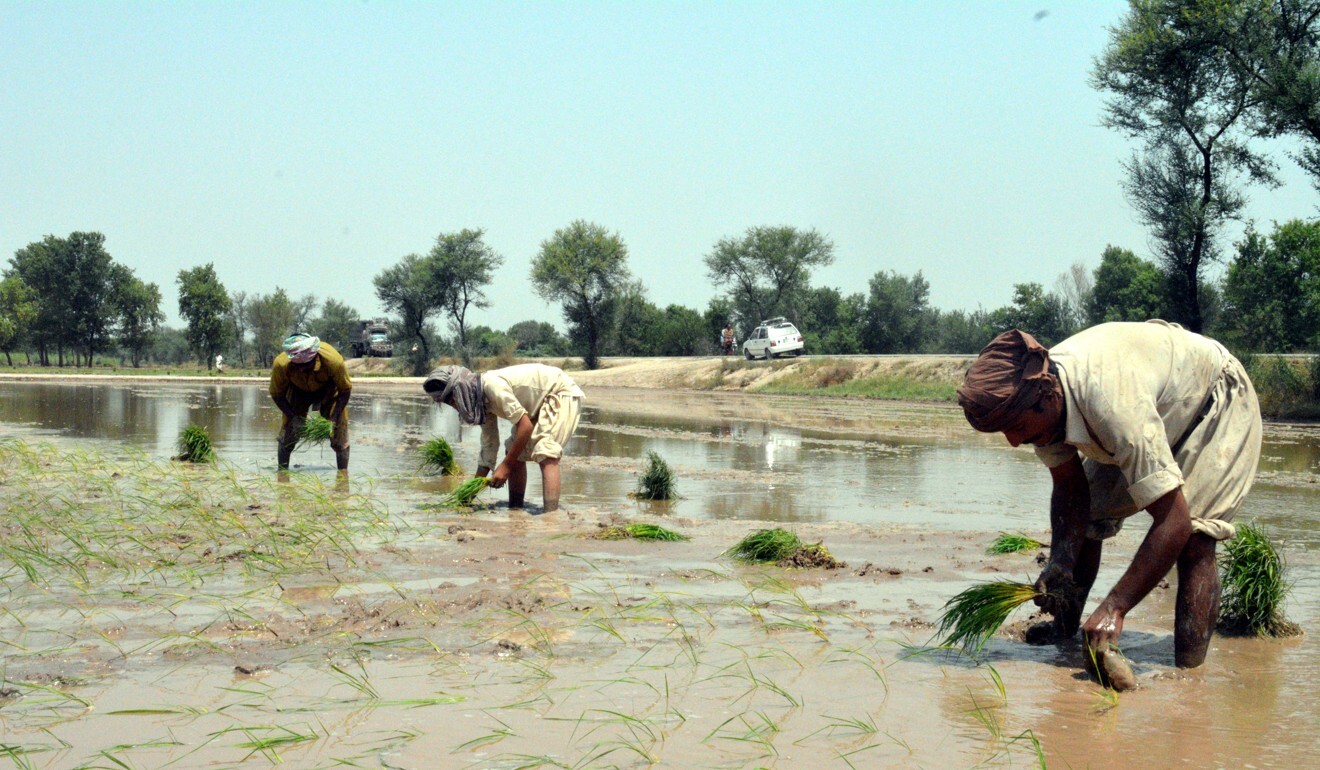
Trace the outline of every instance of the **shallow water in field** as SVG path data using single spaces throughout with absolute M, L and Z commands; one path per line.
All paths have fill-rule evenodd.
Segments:
M 943 600 L 976 579 L 1031 577 L 1039 568 L 1030 556 L 986 556 L 984 544 L 1001 529 L 1045 536 L 1048 474 L 1030 452 L 969 431 L 956 410 L 940 406 L 690 392 L 593 390 L 564 463 L 564 514 L 509 511 L 488 491 L 484 508 L 469 516 L 418 510 L 445 486 L 416 474 L 416 443 L 437 434 L 455 443 L 463 467 L 475 468 L 479 435 L 409 388 L 359 381 L 351 405 L 352 493 L 378 507 L 344 515 L 365 545 L 347 561 L 316 555 L 298 567 L 264 564 L 245 551 L 193 554 L 182 530 L 176 545 L 197 564 L 42 583 L 59 565 L 41 564 L 31 585 L 0 556 L 6 614 L 0 619 L 0 707 L 0 758 L 20 757 L 34 767 L 267 765 L 397 767 L 914 767 L 1035 766 L 1037 744 L 1050 767 L 1291 767 L 1308 765 L 1319 745 L 1320 657 L 1313 635 L 1282 641 L 1216 638 L 1207 666 L 1188 673 L 1171 668 L 1173 588 L 1160 587 L 1128 617 L 1122 642 L 1143 686 L 1112 701 L 1079 674 L 1077 645 L 1039 648 L 997 637 L 987 645 L 988 668 L 942 654 L 908 656 L 904 645 L 927 643 Z M 49 439 L 63 452 L 131 447 L 164 462 L 185 425 L 204 424 L 230 469 L 235 516 L 278 520 L 280 486 L 270 485 L 279 417 L 262 384 L 0 382 L 0 438 Z M 1239 519 L 1265 523 L 1290 560 L 1295 586 L 1288 615 L 1310 630 L 1320 622 L 1320 429 L 1273 425 L 1268 427 L 1259 478 Z M 780 521 L 827 545 L 851 567 L 826 573 L 738 568 L 717 555 L 751 527 Z M 660 515 L 694 540 L 654 545 L 583 540 L 599 520 Z M 672 465 L 681 498 L 666 504 L 630 500 L 646 451 L 656 451 Z M 139 499 L 117 497 L 118 472 L 81 458 L 94 482 L 84 499 L 113 513 Z M 1145 529 L 1137 520 L 1107 547 L 1098 587 L 1115 582 Z M 294 465 L 335 496 L 332 451 L 312 448 L 295 452 Z M 205 486 L 206 469 L 159 476 L 161 502 Z M 132 509 L 123 524 L 151 532 L 156 511 Z M 373 515 L 388 513 L 392 540 L 384 546 L 364 543 L 383 534 Z M 27 502 L 7 495 L 25 482 L 0 478 L 0 496 L 10 508 Z M 200 500 L 223 513 L 228 486 Z M 539 475 L 532 470 L 527 499 L 539 502 Z

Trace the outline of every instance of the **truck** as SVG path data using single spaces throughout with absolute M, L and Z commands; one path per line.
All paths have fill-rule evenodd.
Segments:
M 353 357 L 392 357 L 392 344 L 389 338 L 389 328 L 387 319 L 359 320 L 359 331 L 358 338 L 352 342 L 352 351 Z

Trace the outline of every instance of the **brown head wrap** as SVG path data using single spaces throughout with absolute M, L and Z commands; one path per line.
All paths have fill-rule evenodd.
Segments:
M 998 432 L 1012 427 L 1020 415 L 1044 399 L 1058 397 L 1057 378 L 1049 372 L 1049 353 L 1029 334 L 1019 330 L 1010 330 L 997 336 L 986 346 L 966 373 L 964 383 L 957 391 L 958 400 L 970 425 L 979 432 Z

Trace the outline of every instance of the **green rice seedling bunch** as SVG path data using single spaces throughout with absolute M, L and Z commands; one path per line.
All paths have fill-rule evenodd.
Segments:
M 480 492 L 484 490 L 489 484 L 489 478 L 478 476 L 460 485 L 441 501 L 442 505 L 449 507 L 469 507 Z
M 178 442 L 178 454 L 174 459 L 187 462 L 200 463 L 212 462 L 215 458 L 215 454 L 209 434 L 205 427 L 196 425 L 190 425 L 181 432 Z
M 639 480 L 639 484 L 636 496 L 641 499 L 652 500 L 668 500 L 676 497 L 674 478 L 672 471 L 660 455 L 652 450 L 647 453 L 648 465 Z
M 593 536 L 595 539 L 610 540 L 633 539 L 653 541 L 685 541 L 691 539 L 685 535 L 658 525 L 645 523 L 631 523 L 633 524 L 611 526 L 603 528 Z
M 1013 534 L 1002 532 L 988 547 L 987 552 L 991 554 L 1007 554 L 1040 549 L 1045 545 L 1043 543 L 1020 533 Z
M 334 423 L 319 414 L 312 414 L 304 423 L 300 437 L 299 444 L 322 444 L 329 440 L 334 432 Z
M 421 458 L 421 470 L 425 472 L 436 473 L 447 476 L 460 474 L 461 470 L 455 459 L 453 450 L 449 443 L 442 437 L 436 437 L 427 441 L 420 446 L 418 451 Z
M 997 631 L 1012 611 L 1022 604 L 1039 596 L 1040 592 L 1031 584 L 1006 581 L 993 581 L 973 586 L 961 592 L 946 602 L 935 634 L 944 646 L 961 646 L 965 653 L 972 653 L 980 650 L 988 639 Z
M 804 545 L 796 534 L 780 528 L 757 530 L 748 535 L 723 554 L 748 562 L 767 562 L 774 563 L 791 558 Z
M 1220 558 L 1222 593 L 1220 627 L 1230 632 L 1263 636 L 1290 636 L 1300 633 L 1300 628 L 1283 616 L 1283 604 L 1290 587 L 1285 578 L 1286 566 L 1262 527 L 1247 524 L 1237 527 L 1237 535 L 1226 543 L 1226 551 Z

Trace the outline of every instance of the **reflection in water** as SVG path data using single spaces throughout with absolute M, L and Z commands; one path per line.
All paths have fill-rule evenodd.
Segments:
M 774 423 L 773 409 L 753 419 L 737 419 L 738 409 L 717 410 L 704 420 L 680 415 L 636 415 L 589 402 L 565 460 L 564 501 L 570 505 L 616 504 L 635 489 L 646 451 L 657 451 L 675 470 L 680 498 L 667 509 L 677 516 L 793 522 L 843 520 L 864 523 L 895 523 L 950 530 L 1045 530 L 1049 477 L 1028 449 L 1015 450 L 974 436 L 881 442 L 871 435 L 795 429 Z M 280 414 L 267 397 L 265 383 L 135 385 L 0 382 L 0 431 L 131 443 L 162 459 L 174 453 L 178 432 L 191 423 L 206 426 L 220 455 L 228 462 L 273 471 Z M 459 425 L 455 413 L 407 391 L 371 391 L 369 385 L 355 392 L 351 406 L 354 477 L 388 484 L 410 483 L 417 474 L 416 443 L 435 434 L 450 440 L 467 472 L 476 469 L 480 429 Z M 1314 488 L 1258 483 L 1241 516 L 1268 524 L 1295 548 L 1320 547 L 1320 535 L 1312 519 Z M 1262 467 L 1320 473 L 1320 443 L 1313 432 L 1283 432 L 1280 441 L 1266 443 Z M 295 452 L 294 467 L 318 473 L 334 471 L 333 452 L 313 447 Z M 529 472 L 529 498 L 539 495 L 539 473 Z M 909 419 L 918 426 L 924 417 L 915 406 Z

